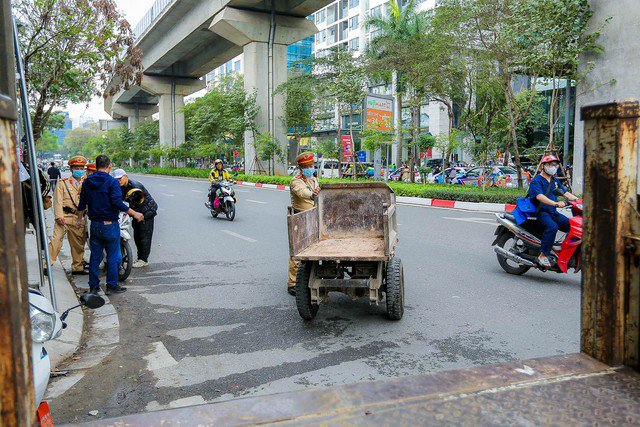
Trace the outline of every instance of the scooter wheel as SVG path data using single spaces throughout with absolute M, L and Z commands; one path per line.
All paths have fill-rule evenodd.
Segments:
M 498 262 L 505 272 L 515 275 L 521 275 L 527 272 L 530 268 L 530 267 L 517 264 L 513 261 L 509 260 L 500 254 L 496 254 Z M 496 244 L 500 247 L 508 251 L 512 248 L 513 244 L 515 244 L 515 236 L 511 233 L 504 233 L 499 239 Z

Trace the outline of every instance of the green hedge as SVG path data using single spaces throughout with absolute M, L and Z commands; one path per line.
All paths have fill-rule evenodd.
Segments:
M 484 191 L 479 187 L 454 185 L 430 184 L 425 185 L 412 183 L 389 182 L 390 186 L 398 196 L 430 198 L 471 202 L 504 203 L 515 204 L 516 198 L 525 196 L 525 190 L 506 188 L 488 188 Z M 209 170 L 188 168 L 133 168 L 132 172 L 196 178 L 208 178 Z M 291 176 L 248 175 L 239 174 L 233 178 L 240 181 L 282 185 L 289 185 L 292 178 Z M 344 179 L 323 179 L 319 181 L 323 183 L 352 182 L 352 180 Z

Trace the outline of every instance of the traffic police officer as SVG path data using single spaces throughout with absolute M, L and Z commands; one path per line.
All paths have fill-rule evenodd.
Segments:
M 291 180 L 290 187 L 291 202 L 294 212 L 297 213 L 313 208 L 320 190 L 320 187 L 317 179 L 314 175 L 315 171 L 314 162 L 314 154 L 311 152 L 304 152 L 298 156 L 295 160 L 298 165 L 299 170 L 296 176 Z M 288 294 L 295 295 L 296 278 L 299 265 L 299 261 L 295 261 L 290 258 L 289 262 L 288 277 Z
M 71 170 L 72 176 L 68 178 L 61 179 L 56 187 L 54 198 L 54 211 L 55 219 L 53 235 L 49 243 L 49 251 L 52 265 L 55 262 L 62 247 L 64 235 L 67 235 L 71 250 L 72 260 L 72 274 L 88 274 L 84 267 L 83 262 L 84 247 L 86 239 L 86 224 L 77 225 L 76 214 L 79 202 L 81 188 L 85 173 L 86 158 L 80 156 L 75 156 L 69 160 L 68 164 Z

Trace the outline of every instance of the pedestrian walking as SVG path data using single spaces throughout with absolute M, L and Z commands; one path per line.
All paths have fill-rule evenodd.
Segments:
M 137 251 L 137 258 L 131 266 L 135 268 L 139 268 L 148 266 L 148 259 L 151 250 L 154 227 L 154 219 L 157 214 L 158 205 L 143 184 L 128 177 L 127 173 L 122 169 L 116 169 L 113 174 L 114 178 L 117 179 L 121 187 L 123 199 L 128 202 L 130 207 L 136 211 L 142 213 L 144 217 L 143 221 L 133 223 L 134 239 Z
M 96 172 L 86 179 L 82 188 L 77 214 L 79 223 L 84 223 L 84 212 L 88 207 L 88 215 L 91 221 L 90 240 L 90 248 L 91 252 L 89 270 L 89 285 L 91 293 L 97 294 L 100 288 L 99 275 L 99 266 L 103 259 L 103 253 L 106 252 L 107 261 L 106 295 L 123 292 L 127 289 L 118 284 L 118 271 L 121 263 L 119 215 L 120 211 L 125 212 L 139 221 L 143 220 L 145 216 L 123 204 L 121 188 L 117 180 L 110 175 L 111 165 L 109 157 L 105 155 L 98 155 L 96 159 Z
M 58 181 L 61 177 L 61 173 L 59 169 L 59 168 L 56 167 L 56 163 L 55 162 L 51 162 L 50 166 L 47 171 L 49 178 L 52 193 L 55 192 L 56 186 Z
M 49 245 L 50 260 L 49 265 L 55 263 L 63 244 L 64 237 L 67 236 L 72 256 L 72 275 L 85 275 L 89 273 L 83 265 L 84 245 L 86 238 L 86 225 L 77 223 L 76 219 L 81 189 L 83 182 L 86 159 L 81 156 L 75 156 L 68 161 L 72 174 L 70 178 L 61 178 L 54 194 L 54 215 L 55 219 L 53 233 Z
M 292 206 L 295 214 L 304 211 L 314 208 L 320 188 L 317 178 L 314 177 L 315 170 L 314 163 L 314 154 L 311 152 L 304 152 L 294 159 L 298 165 L 299 170 L 296 176 L 291 180 L 290 187 L 290 193 Z M 288 272 L 288 292 L 291 296 L 296 294 L 295 288 L 298 269 L 300 263 L 290 258 Z

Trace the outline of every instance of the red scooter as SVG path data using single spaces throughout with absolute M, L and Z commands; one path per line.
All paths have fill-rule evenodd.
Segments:
M 570 229 L 563 240 L 555 242 L 552 253 L 549 257 L 552 266 L 549 268 L 541 266 L 537 261 L 541 248 L 540 236 L 543 230 L 539 226 L 535 220 L 529 220 L 518 226 L 513 215 L 508 213 L 495 214 L 499 225 L 495 233 L 496 237 L 492 245 L 496 253 L 499 264 L 507 273 L 518 275 L 525 274 L 531 267 L 543 271 L 551 270 L 560 273 L 567 273 L 570 268 L 574 269 L 575 274 L 581 270 L 581 252 L 583 219 L 582 215 L 584 202 L 580 199 L 569 203 L 573 217 L 569 219 Z

